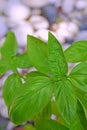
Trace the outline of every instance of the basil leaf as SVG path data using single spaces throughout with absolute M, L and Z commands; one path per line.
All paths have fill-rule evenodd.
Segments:
M 46 76 L 44 74 L 37 71 L 33 71 L 28 73 L 27 73 L 26 77 L 26 81 L 33 79 L 32 78 L 32 77 L 39 76 Z
M 85 40 L 81 41 L 78 41 L 73 43 L 70 47 L 66 49 L 64 53 L 66 58 L 67 62 L 75 63 L 76 62 L 82 62 L 87 60 L 87 41 Z
M 9 68 L 9 67 L 6 61 L 2 59 L 0 61 L 0 76 L 4 75 Z
M 75 91 L 77 98 L 83 107 L 85 114 L 86 118 L 87 116 L 87 92 L 85 92 L 77 88 L 75 88 Z
M 81 104 L 78 102 L 78 107 L 77 111 L 79 116 L 80 121 L 84 129 L 85 130 L 86 130 L 87 126 L 87 119 L 86 119 L 84 111 Z
M 28 51 L 30 62 L 36 69 L 45 74 L 49 74 L 50 72 L 48 64 L 48 60 L 47 56 L 48 58 L 47 51 L 47 44 L 39 39 L 32 36 L 28 36 L 27 39 L 28 47 Z
M 10 106 L 13 101 L 14 97 L 18 94 L 16 93 L 19 92 L 22 85 L 22 83 L 19 77 L 17 76 L 19 75 L 14 74 L 10 74 L 12 75 L 9 75 L 4 84 L 3 89 L 3 95 L 5 102 L 8 108 Z
M 49 58 L 48 56 L 49 60 L 49 65 L 53 75 L 57 78 L 61 77 L 66 75 L 68 71 L 68 67 L 64 56 L 62 48 L 60 44 L 56 38 L 50 33 L 49 34 L 48 42 L 48 46 Z
M 27 53 L 23 53 L 25 54 L 21 54 L 17 56 L 13 57 L 12 61 L 11 62 L 13 67 L 13 64 L 16 69 L 19 68 L 28 68 L 32 66 L 30 63 L 29 58 Z
M 18 46 L 15 35 L 14 34 L 14 33 L 9 31 L 8 33 L 5 41 L 4 44 L 1 49 L 1 54 L 3 58 L 8 59 L 15 55 L 16 55 L 16 54 L 18 50 Z
M 12 121 L 16 124 L 22 124 L 20 123 L 24 122 L 29 119 L 32 118 L 38 114 L 48 103 L 51 99 L 52 93 L 52 88 L 50 79 L 44 76 L 38 76 L 36 77 L 32 77 L 32 79 L 25 83 L 23 88 L 16 97 L 13 102 L 10 108 L 9 114 Z
M 87 62 L 82 62 L 84 63 L 81 63 L 74 67 L 71 71 L 69 76 L 71 81 L 72 81 L 73 85 L 78 88 L 82 90 L 87 92 Z
M 73 121 L 76 113 L 76 104 L 77 104 L 75 95 L 73 90 L 72 85 L 70 81 L 65 79 L 66 80 L 64 80 L 57 82 L 56 83 L 56 87 L 55 91 L 56 101 L 59 113 L 60 113 L 64 121 L 70 125 L 70 123 L 71 125 Z
M 76 114 L 74 119 L 72 123 L 69 127 L 69 130 L 84 130 L 79 118 L 78 114 Z
M 55 121 L 50 119 L 40 119 L 36 124 L 36 130 L 69 130 L 69 129 Z

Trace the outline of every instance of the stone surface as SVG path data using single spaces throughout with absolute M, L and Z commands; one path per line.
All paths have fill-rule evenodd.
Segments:
M 6 129 L 7 130 L 13 130 L 14 126 L 14 124 L 12 122 L 8 122 Z
M 75 6 L 78 10 L 82 10 L 86 8 L 87 8 L 87 1 L 85 0 L 77 0 Z
M 6 15 L 15 21 L 16 21 L 20 20 L 25 19 L 31 15 L 31 12 L 29 8 L 24 5 L 23 5 L 19 3 L 14 3 L 14 4 L 9 2 L 6 6 L 5 13 Z
M 73 11 L 75 4 L 75 0 L 63 0 L 62 4 L 62 8 L 64 13 L 71 13 L 69 12 Z
M 42 29 L 47 29 L 49 27 L 49 23 L 46 18 L 42 17 L 43 16 L 33 15 L 29 20 L 29 21 L 32 25 L 34 28 L 35 29 L 37 30 Z
M 38 37 L 47 42 L 48 38 L 48 30 L 46 29 L 41 29 L 37 31 L 34 33 L 34 36 Z
M 76 36 L 75 41 L 80 40 L 87 40 L 87 31 L 81 31 L 77 34 L 77 38 Z
M 0 16 L 0 38 L 4 37 L 6 34 L 8 30 L 8 29 L 5 22 L 5 18 L 2 16 Z
M 7 3 L 7 1 L 5 0 L 0 0 L 0 13 L 4 13 L 3 12 Z
M 58 17 L 58 13 L 54 5 L 50 4 L 47 5 L 42 8 L 42 12 L 43 16 L 45 16 L 48 20 L 50 24 L 54 23 L 55 22 L 57 17 Z
M 42 7 L 48 3 L 49 3 L 49 0 L 22 0 L 22 2 L 30 7 L 34 8 L 38 8 Z
M 5 105 L 1 108 L 0 113 L 0 115 L 5 118 L 8 118 L 8 113 L 6 105 Z
M 25 37 L 29 34 L 33 35 L 31 34 L 33 34 L 33 29 L 30 23 L 26 22 L 21 22 L 23 23 L 19 23 L 21 24 L 19 25 L 15 28 L 11 30 L 15 33 L 19 46 L 21 47 L 25 47 L 27 43 L 27 37 Z

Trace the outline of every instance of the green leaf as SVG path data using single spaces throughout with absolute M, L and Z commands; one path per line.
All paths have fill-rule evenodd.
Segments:
M 7 62 L 5 60 L 1 59 L 0 62 L 0 76 L 4 75 L 9 68 Z
M 81 63 L 74 67 L 71 71 L 69 76 L 71 81 L 72 81 L 73 85 L 78 88 L 82 90 L 87 92 L 87 62 L 82 62 L 84 63 Z
M 83 130 L 83 127 L 80 121 L 78 114 L 76 114 L 74 119 L 71 125 L 66 127 L 69 127 L 69 130 Z
M 13 102 L 10 108 L 10 111 L 9 112 L 11 120 L 16 124 L 21 124 L 21 123 L 26 121 L 27 120 L 36 116 L 48 103 L 51 99 L 52 92 L 52 88 L 50 79 L 44 76 L 38 76 L 36 77 L 32 77 L 32 79 L 25 83 L 23 88 L 16 97 Z
M 76 62 L 82 62 L 87 60 L 87 41 L 85 40 L 81 41 L 78 41 L 73 43 L 70 47 L 66 49 L 64 53 L 66 58 L 67 62 L 75 63 Z
M 14 56 L 15 55 L 16 55 L 18 48 L 18 46 L 15 35 L 14 34 L 14 33 L 9 31 L 8 33 L 5 41 L 4 44 L 1 49 L 1 54 L 3 58 L 8 59 Z
M 33 79 L 32 78 L 32 77 L 41 76 L 46 76 L 44 74 L 37 71 L 33 71 L 28 73 L 27 73 L 26 77 L 26 81 Z
M 84 111 L 81 104 L 78 102 L 78 107 L 77 111 L 79 116 L 80 121 L 84 129 L 85 130 L 87 129 L 87 119 L 86 119 Z
M 59 78 L 66 75 L 68 71 L 68 67 L 64 56 L 62 48 L 60 44 L 56 38 L 50 33 L 49 34 L 48 44 L 49 58 L 48 56 L 49 60 L 49 65 L 53 75 L 57 78 Z
M 45 74 L 49 74 L 50 72 L 48 64 L 48 60 L 47 49 L 47 44 L 39 39 L 29 35 L 27 38 L 28 47 L 28 51 L 30 62 L 36 69 Z
M 56 85 L 55 93 L 57 106 L 58 108 L 58 110 L 62 117 L 64 121 L 70 125 L 70 123 L 71 125 L 73 121 L 76 113 L 76 106 L 77 104 L 75 95 L 73 90 L 72 85 L 70 81 L 65 79 L 66 80 L 63 80 L 58 82 L 57 81 L 55 85 Z
M 69 129 L 55 121 L 50 119 L 40 119 L 36 124 L 36 130 L 69 130 Z
M 17 77 L 19 76 L 15 74 L 11 74 L 10 77 L 9 75 L 5 82 L 3 88 L 3 95 L 5 102 L 8 108 L 10 106 L 13 101 L 14 98 L 20 90 L 20 89 L 22 85 L 22 83 L 19 77 Z
M 35 129 L 32 125 L 28 124 L 24 127 L 24 130 L 35 130 Z
M 85 92 L 77 88 L 75 88 L 75 91 L 77 98 L 83 107 L 85 113 L 86 119 L 87 117 L 87 92 Z M 72 82 L 72 84 L 73 84 L 73 83 Z
M 17 56 L 13 57 L 13 59 L 11 61 L 11 65 L 15 67 L 16 69 L 19 68 L 28 68 L 32 66 L 30 63 L 29 58 L 27 53 L 23 53 L 25 54 L 21 54 Z

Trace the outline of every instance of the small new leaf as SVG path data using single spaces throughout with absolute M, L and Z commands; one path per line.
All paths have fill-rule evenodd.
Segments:
M 60 44 L 56 38 L 50 33 L 49 32 L 48 45 L 48 49 L 49 57 L 48 55 L 50 69 L 51 69 L 52 74 L 57 78 L 61 77 L 66 75 L 68 71 L 68 67 L 64 56 L 62 48 Z
M 18 50 L 18 46 L 15 35 L 14 34 L 14 33 L 9 31 L 7 35 L 6 39 L 1 49 L 1 54 L 3 58 L 8 59 L 15 55 L 16 55 L 16 54 Z
M 48 60 L 47 49 L 47 44 L 39 39 L 29 35 L 27 38 L 27 40 L 28 46 L 27 44 L 28 48 L 28 52 L 30 61 L 33 66 L 37 68 L 36 69 L 45 74 L 49 74 L 50 72 L 48 64 Z

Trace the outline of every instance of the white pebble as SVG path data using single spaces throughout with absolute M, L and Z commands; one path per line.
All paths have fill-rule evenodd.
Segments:
M 35 8 L 39 8 L 44 6 L 49 3 L 49 0 L 22 0 L 23 3 L 31 7 Z
M 81 10 L 87 8 L 87 1 L 85 0 L 78 0 L 75 5 L 77 6 L 75 7 L 79 10 Z
M 0 113 L 2 117 L 7 118 L 8 118 L 8 111 L 6 105 L 4 106 L 0 109 Z
M 79 29 L 77 25 L 75 23 L 71 22 L 69 22 L 68 26 L 68 30 L 72 35 L 76 35 L 77 34 Z
M 78 32 L 78 27 L 75 23 L 71 22 L 63 22 L 59 24 L 59 27 L 57 31 L 56 32 L 59 40 L 62 42 L 67 38 L 72 38 L 70 39 L 74 38 L 74 37 Z
M 67 43 L 63 45 L 63 50 L 66 50 L 70 45 L 71 44 L 67 44 Z
M 35 36 L 41 39 L 46 42 L 48 41 L 48 34 L 49 30 L 45 29 L 41 29 L 37 31 L 34 33 L 34 37 Z M 55 34 L 56 33 L 51 31 L 51 32 L 57 39 L 57 35 Z
M 29 8 L 22 4 L 16 3 L 10 3 L 9 1 L 9 5 L 8 3 L 5 10 L 5 14 L 9 17 L 15 21 L 16 21 L 20 20 L 25 19 L 32 14 L 31 13 L 31 12 Z
M 7 125 L 6 130 L 13 130 L 14 126 L 15 125 L 11 122 L 10 121 Z
M 7 3 L 7 1 L 5 0 L 0 0 L 0 12 L 1 14 L 4 10 Z
M 64 0 L 62 3 L 62 8 L 64 13 L 69 13 L 74 9 L 75 1 L 76 0 Z
M 80 32 L 79 32 L 75 40 L 75 41 L 80 40 L 87 40 L 87 31 L 82 31 Z
M 5 18 L 1 16 L 0 17 L 0 38 L 2 38 L 5 34 L 6 36 L 6 34 L 8 30 L 8 29 L 5 22 Z
M 34 33 L 34 36 L 38 37 L 43 40 L 47 42 L 48 40 L 48 30 L 44 29 L 41 29 L 37 31 Z
M 48 20 L 41 16 L 35 15 L 33 16 L 29 19 L 29 21 L 32 25 L 34 28 L 34 29 L 38 30 L 39 29 L 47 29 L 49 27 L 49 23 Z
M 31 15 L 41 15 L 41 9 L 37 8 L 38 9 L 33 9 L 31 13 L 33 14 Z
M 5 105 L 4 99 L 0 97 L 0 109 L 1 111 L 2 107 L 6 106 Z
M 21 47 L 25 47 L 25 46 L 27 43 L 27 36 L 28 34 L 32 35 L 33 33 L 33 29 L 31 24 L 27 22 L 24 22 L 22 23 L 17 27 L 11 30 L 15 33 L 19 46 Z

